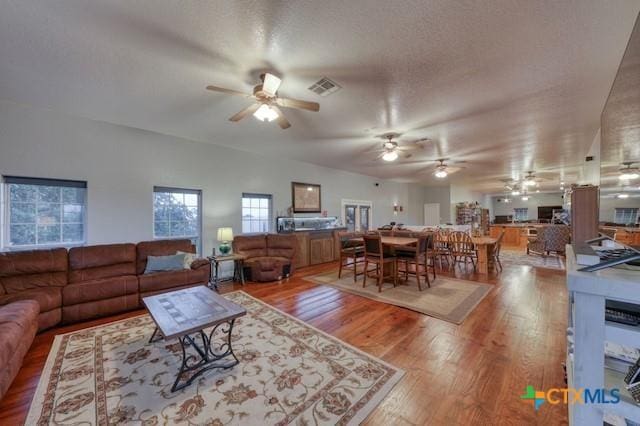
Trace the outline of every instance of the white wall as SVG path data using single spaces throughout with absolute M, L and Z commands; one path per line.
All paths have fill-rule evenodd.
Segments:
M 601 148 L 601 131 L 599 129 L 595 136 L 587 156 L 592 156 L 593 160 L 589 162 L 585 161 L 582 167 L 580 179 L 578 183 L 583 184 L 600 185 L 600 178 L 601 158 L 600 154 Z
M 601 195 L 599 202 L 599 222 L 615 222 L 615 208 L 640 208 L 640 196 L 632 197 L 625 199 L 618 199 L 611 195 L 603 196 Z
M 331 215 L 340 217 L 340 203 L 343 198 L 373 201 L 373 226 L 395 221 L 408 223 L 408 219 L 417 220 L 422 214 L 422 199 L 417 214 L 409 202 L 409 184 L 397 183 L 280 158 L 268 158 L 225 147 L 190 141 L 174 137 L 56 113 L 0 100 L 0 175 L 86 180 L 88 184 L 88 243 L 134 242 L 153 239 L 152 191 L 155 185 L 203 190 L 203 251 L 208 254 L 213 246 L 216 229 L 222 226 L 233 226 L 235 234 L 241 231 L 241 192 L 273 193 L 274 211 L 285 211 L 291 204 L 291 181 L 297 181 L 322 184 L 322 208 Z M 406 210 L 395 217 L 392 207 L 395 201 Z
M 406 225 L 424 225 L 424 216 L 425 192 L 425 187 L 418 184 L 408 184 L 408 205 L 404 207 L 407 209 L 406 221 Z
M 440 223 L 443 224 L 451 222 L 451 201 L 450 188 L 447 184 L 447 186 L 437 187 L 424 187 L 424 203 L 436 203 L 440 204 Z
M 529 201 L 522 201 L 520 197 L 510 196 L 511 201 L 510 203 L 498 202 L 498 199 L 503 200 L 505 196 L 497 196 L 491 197 L 492 201 L 492 221 L 496 215 L 513 215 L 515 208 L 528 208 L 528 213 L 529 219 L 538 219 L 538 214 L 537 210 L 538 206 L 562 206 L 563 202 L 562 193 L 535 193 L 530 195 Z

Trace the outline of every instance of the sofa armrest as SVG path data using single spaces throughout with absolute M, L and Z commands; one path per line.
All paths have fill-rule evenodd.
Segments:
M 191 269 L 193 270 L 198 269 L 204 267 L 209 267 L 211 262 L 207 259 L 203 258 L 201 258 L 194 260 L 191 264 Z

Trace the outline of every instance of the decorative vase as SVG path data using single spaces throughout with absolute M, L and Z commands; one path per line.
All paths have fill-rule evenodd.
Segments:
M 219 250 L 222 255 L 227 255 L 230 253 L 231 249 L 231 247 L 228 242 L 224 242 L 219 246 Z

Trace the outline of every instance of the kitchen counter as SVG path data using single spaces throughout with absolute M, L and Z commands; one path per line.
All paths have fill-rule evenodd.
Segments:
M 299 228 L 293 231 L 287 231 L 277 232 L 280 233 L 298 233 L 302 232 L 311 233 L 320 233 L 324 232 L 343 231 L 348 229 L 345 227 L 335 227 L 333 228 L 316 229 L 314 228 Z

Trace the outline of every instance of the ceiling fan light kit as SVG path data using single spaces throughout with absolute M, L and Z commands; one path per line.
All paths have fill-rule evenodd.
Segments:
M 260 76 L 262 83 L 255 86 L 252 94 L 249 94 L 234 90 L 213 86 L 207 86 L 206 89 L 212 91 L 239 96 L 249 99 L 253 99 L 256 102 L 232 116 L 229 120 L 235 122 L 240 121 L 251 113 L 257 119 L 261 121 L 271 122 L 276 120 L 281 129 L 286 129 L 292 126 L 280 109 L 280 107 L 287 108 L 300 109 L 317 112 L 320 108 L 319 103 L 279 97 L 277 93 L 282 81 L 279 77 L 269 73 L 265 73 Z
M 270 122 L 278 118 L 279 114 L 267 104 L 262 104 L 253 114 L 254 117 L 260 121 L 265 121 Z
M 389 162 L 394 161 L 398 158 L 398 155 L 396 151 L 394 150 L 390 150 L 392 151 L 388 151 L 383 154 L 382 159 Z
M 448 174 L 445 168 L 438 168 L 435 172 L 434 174 L 436 178 L 445 178 L 449 175 Z

